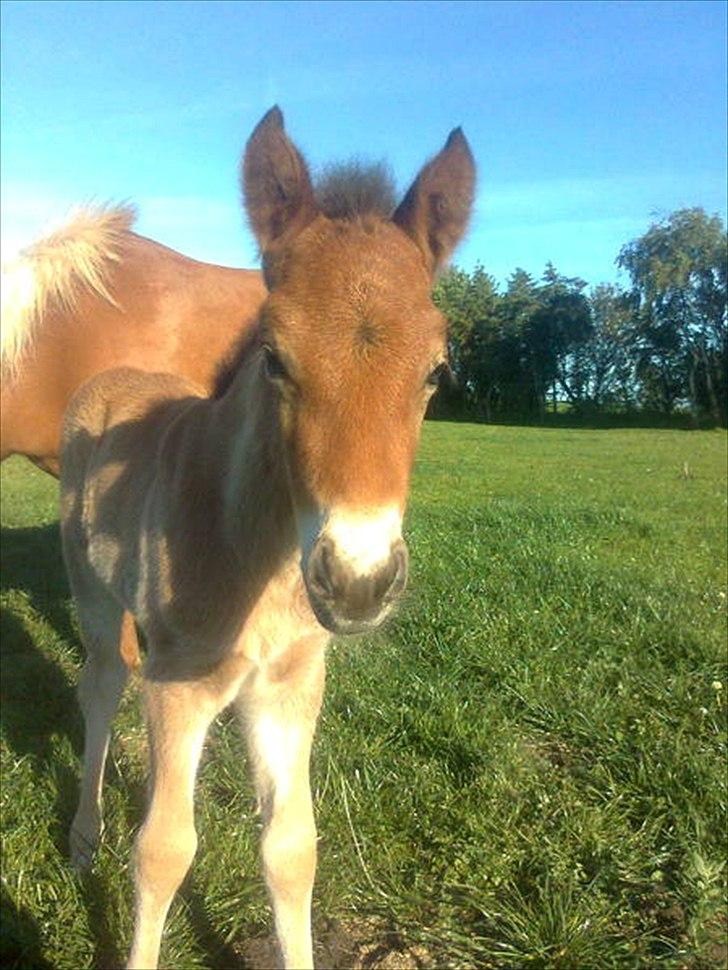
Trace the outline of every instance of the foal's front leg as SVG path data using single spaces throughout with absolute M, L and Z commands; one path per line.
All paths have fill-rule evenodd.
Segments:
M 169 906 L 191 863 L 197 847 L 197 838 L 194 826 L 193 799 L 195 777 L 207 729 L 212 720 L 230 698 L 215 695 L 206 683 L 145 682 L 145 699 L 150 745 L 151 769 L 151 798 L 147 816 L 136 840 L 135 861 L 136 908 L 134 936 L 128 967 L 143 970 L 157 967 L 162 932 Z
M 240 699 L 264 828 L 261 847 L 264 875 L 272 903 L 277 933 L 286 970 L 306 970 L 313 967 L 311 928 L 311 898 L 316 865 L 316 833 L 310 792 L 309 765 L 311 745 L 321 701 L 324 675 L 322 650 L 305 663 L 290 683 L 271 681 L 261 672 Z

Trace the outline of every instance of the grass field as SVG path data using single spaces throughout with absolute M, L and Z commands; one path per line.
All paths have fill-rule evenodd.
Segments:
M 726 962 L 726 435 L 715 431 L 545 429 L 429 423 L 418 460 L 407 532 L 412 554 L 411 591 L 398 619 L 377 636 L 336 642 L 331 649 L 327 695 L 314 752 L 313 777 L 321 850 L 313 910 L 320 966 L 407 967 L 724 967 Z M 58 545 L 55 484 L 15 459 L 2 469 L 3 574 L 2 823 L 4 833 L 2 963 L 6 967 L 109 967 L 121 963 L 131 932 L 130 849 L 144 810 L 144 737 L 133 687 L 122 704 L 107 774 L 107 828 L 94 871 L 79 880 L 66 863 L 66 835 L 75 804 L 82 736 L 73 689 L 81 657 Z M 203 761 L 198 788 L 199 855 L 171 914 L 163 946 L 163 965 L 183 968 L 266 966 L 270 920 L 257 861 L 257 825 L 241 746 L 232 720 L 224 715 L 214 727 Z

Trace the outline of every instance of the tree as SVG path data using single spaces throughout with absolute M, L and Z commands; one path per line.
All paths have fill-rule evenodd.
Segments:
M 538 285 L 531 275 L 521 268 L 517 268 L 508 280 L 506 292 L 503 297 L 500 308 L 501 321 L 497 354 L 497 407 L 501 412 L 516 414 L 534 414 L 540 410 L 532 366 L 531 353 L 527 340 L 529 324 L 533 316 L 540 308 Z
M 448 338 L 450 365 L 455 378 L 455 387 L 441 389 L 439 406 L 441 410 L 451 410 L 455 407 L 475 409 L 479 395 L 477 356 L 479 352 L 479 338 L 474 334 L 490 328 L 496 318 L 499 299 L 494 278 L 478 263 L 471 274 L 456 268 L 450 268 L 441 275 L 434 289 L 433 298 L 435 303 L 448 320 Z
M 611 405 L 624 409 L 632 407 L 636 402 L 633 358 L 631 352 L 633 309 L 629 296 L 613 285 L 601 284 L 591 291 L 589 298 L 591 313 L 591 333 L 586 341 L 573 347 L 563 359 L 558 378 L 561 392 L 576 410 L 597 410 Z
M 663 221 L 652 225 L 644 235 L 623 247 L 616 263 L 630 274 L 637 311 L 634 343 L 638 376 L 641 380 L 643 403 L 655 403 L 668 413 L 681 398 L 690 401 L 695 411 L 708 413 L 716 422 L 726 424 L 728 403 L 728 331 L 726 313 L 726 233 L 719 216 L 708 216 L 702 208 L 678 210 Z
M 616 262 L 631 275 L 631 288 L 627 293 L 608 285 L 597 286 L 588 297 L 584 280 L 562 276 L 550 262 L 538 282 L 521 268 L 512 273 L 504 293 L 499 294 L 494 280 L 479 264 L 472 273 L 452 268 L 442 276 L 434 290 L 435 301 L 450 321 L 450 360 L 458 382 L 458 391 L 447 390 L 436 406 L 440 412 L 465 411 L 490 419 L 500 415 L 544 415 L 548 393 L 566 398 L 574 409 L 627 408 L 639 405 L 668 412 L 688 401 L 696 411 L 724 424 L 728 415 L 728 340 L 726 314 L 726 235 L 719 217 L 708 217 L 702 209 L 687 209 L 651 226 L 646 234 L 623 247 Z
M 589 304 L 582 291 L 586 284 L 582 280 L 563 277 L 548 263 L 541 285 L 522 269 L 517 269 L 508 281 L 506 293 L 499 296 L 493 279 L 478 265 L 471 275 L 455 268 L 443 275 L 435 290 L 435 301 L 450 320 L 450 360 L 459 382 L 461 407 L 491 419 L 498 414 L 538 415 L 544 413 L 547 389 L 556 381 L 561 360 L 575 347 L 588 338 L 591 327 Z M 452 409 L 440 403 L 440 413 Z
M 578 278 L 568 278 L 558 273 L 553 263 L 548 262 L 538 292 L 539 307 L 533 312 L 525 328 L 525 343 L 538 408 L 543 414 L 545 410 L 547 390 L 552 386 L 555 400 L 557 378 L 570 354 L 589 339 L 592 331 L 591 313 L 588 300 L 583 293 L 586 283 Z

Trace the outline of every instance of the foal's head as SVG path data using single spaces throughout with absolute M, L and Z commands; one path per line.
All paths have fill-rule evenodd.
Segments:
M 260 244 L 269 295 L 262 309 L 263 367 L 276 391 L 291 492 L 302 551 L 302 569 L 310 601 L 320 622 L 335 633 L 366 630 L 381 622 L 406 584 L 407 550 L 400 533 L 411 469 L 424 411 L 446 361 L 446 323 L 431 301 L 432 278 L 463 234 L 471 208 L 475 177 L 473 158 L 460 128 L 452 132 L 443 150 L 423 168 L 391 219 L 370 213 L 332 220 L 318 210 L 305 161 L 285 134 L 281 112 L 275 107 L 260 122 L 247 145 L 242 172 L 248 217 Z

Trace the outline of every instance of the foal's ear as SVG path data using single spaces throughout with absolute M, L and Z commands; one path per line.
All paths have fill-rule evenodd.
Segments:
M 258 124 L 247 143 L 242 166 L 242 179 L 246 209 L 251 226 L 262 251 L 285 233 L 299 231 L 313 219 L 317 213 L 310 176 L 304 159 L 285 133 L 282 111 L 275 105 L 265 115 Z
M 472 207 L 475 184 L 475 164 L 470 148 L 460 127 L 451 132 L 442 151 L 423 167 L 392 217 L 394 222 L 414 240 L 422 251 L 429 269 L 433 275 L 443 266 L 464 234 Z

